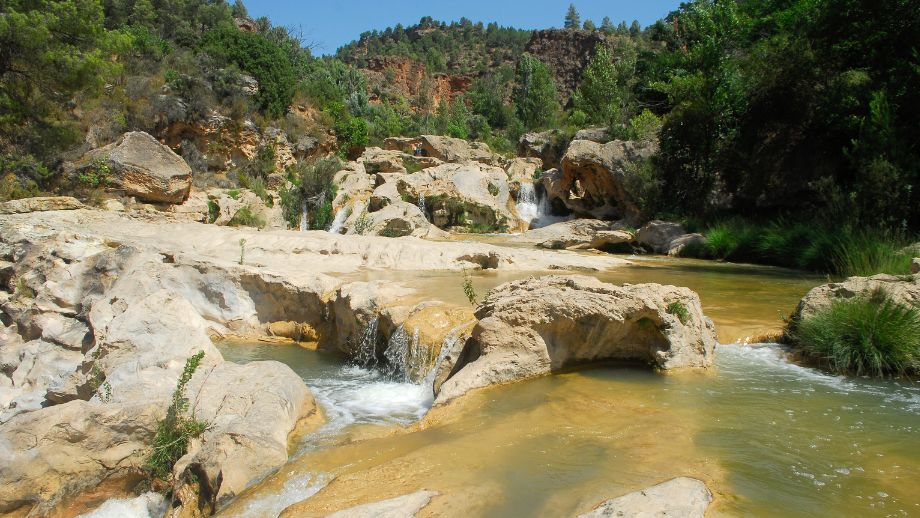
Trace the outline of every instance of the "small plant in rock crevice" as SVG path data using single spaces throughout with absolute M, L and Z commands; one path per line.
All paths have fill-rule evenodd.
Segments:
M 683 303 L 678 301 L 675 301 L 668 304 L 666 308 L 667 313 L 675 316 L 679 319 L 682 324 L 686 325 L 691 319 L 689 311 L 687 307 Z
M 373 223 L 371 219 L 368 215 L 366 210 L 364 210 L 355 221 L 354 228 L 355 233 L 359 235 L 365 235 L 372 229 Z
M 168 480 L 172 473 L 173 466 L 187 451 L 189 441 L 201 435 L 207 427 L 207 423 L 198 420 L 193 416 L 185 415 L 189 408 L 189 402 L 184 394 L 185 388 L 195 372 L 204 356 L 203 350 L 188 358 L 182 373 L 179 378 L 165 417 L 158 425 L 151 452 L 145 464 L 145 469 L 151 479 Z

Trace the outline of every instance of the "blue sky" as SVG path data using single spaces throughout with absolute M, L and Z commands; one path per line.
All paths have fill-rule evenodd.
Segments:
M 334 53 L 338 47 L 358 37 L 362 31 L 381 29 L 401 23 L 405 26 L 415 24 L 423 16 L 428 15 L 438 20 L 453 21 L 465 16 L 475 22 L 480 21 L 486 23 L 494 21 L 501 25 L 527 29 L 561 27 L 570 0 L 537 0 L 515 1 L 491 0 L 430 1 L 390 0 L 303 0 L 299 1 L 267 0 L 243 0 L 251 17 L 268 16 L 275 25 L 301 27 L 306 40 L 318 43 L 315 53 L 322 54 Z M 599 25 L 604 16 L 609 16 L 613 22 L 638 20 L 645 27 L 675 9 L 680 4 L 680 0 L 592 0 L 574 2 L 583 21 L 589 18 Z

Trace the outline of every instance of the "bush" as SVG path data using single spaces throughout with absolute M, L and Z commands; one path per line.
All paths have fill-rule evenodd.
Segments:
M 882 292 L 877 292 L 869 296 L 835 301 L 827 308 L 790 326 L 789 336 L 810 357 L 825 364 L 835 372 L 859 375 L 882 376 L 900 376 L 920 372 L 920 310 L 894 302 Z
M 260 228 L 264 227 L 266 223 L 263 218 L 253 213 L 250 207 L 246 206 L 238 210 L 230 220 L 227 225 L 236 227 L 241 226 Z
M 190 416 L 183 415 L 188 411 L 189 402 L 184 393 L 185 388 L 197 369 L 204 355 L 203 351 L 187 359 L 184 369 L 177 383 L 165 418 L 158 424 L 152 447 L 152 451 L 144 466 L 152 479 L 168 480 L 176 461 L 186 454 L 190 439 L 200 436 L 206 428 L 207 424 Z
M 681 301 L 675 301 L 668 304 L 666 308 L 667 313 L 675 316 L 679 319 L 681 323 L 686 325 L 690 318 L 690 314 L 688 309 Z

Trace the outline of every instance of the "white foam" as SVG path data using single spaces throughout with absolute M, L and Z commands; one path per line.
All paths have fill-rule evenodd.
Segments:
M 149 492 L 132 499 L 125 499 L 117 498 L 108 500 L 99 507 L 91 512 L 79 515 L 78 518 L 160 518 L 165 515 L 169 507 L 169 502 L 160 493 Z
M 292 505 L 313 496 L 329 483 L 329 479 L 323 475 L 302 474 L 292 477 L 286 481 L 281 491 L 252 501 L 247 505 L 245 509 L 235 516 L 241 518 L 255 518 L 278 517 L 283 510 Z

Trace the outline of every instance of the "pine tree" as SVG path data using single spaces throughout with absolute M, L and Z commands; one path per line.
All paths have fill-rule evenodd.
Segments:
M 588 19 L 584 22 L 583 27 L 584 30 L 592 31 L 596 30 L 596 27 L 593 21 L 589 19 Z
M 157 18 L 151 0 L 137 0 L 132 10 L 130 18 L 132 24 L 145 27 L 152 27 Z
M 581 26 L 580 17 L 578 13 L 574 4 L 570 4 L 567 13 L 565 17 L 564 28 L 569 29 L 579 29 Z
M 611 34 L 615 31 L 615 27 L 612 22 L 609 16 L 605 16 L 602 21 L 600 28 L 601 31 L 607 34 Z
M 556 87 L 552 77 L 546 65 L 537 59 L 525 53 L 519 62 L 516 74 L 516 81 L 513 96 L 518 116 L 528 129 L 544 126 L 551 121 L 558 108 L 558 104 Z
M 235 1 L 232 7 L 232 17 L 237 18 L 245 19 L 249 17 L 248 12 L 242 1 L 243 0 L 235 0 Z
M 638 21 L 634 20 L 631 25 L 629 31 L 631 36 L 635 38 L 636 37 L 638 37 L 641 33 L 641 27 Z
M 614 63 L 606 46 L 598 43 L 593 57 L 583 72 L 582 79 L 575 94 L 574 101 L 576 108 L 587 114 L 591 122 L 618 126 L 628 120 L 631 111 L 632 95 L 631 89 L 635 73 L 635 51 L 628 45 L 619 49 L 620 59 Z

